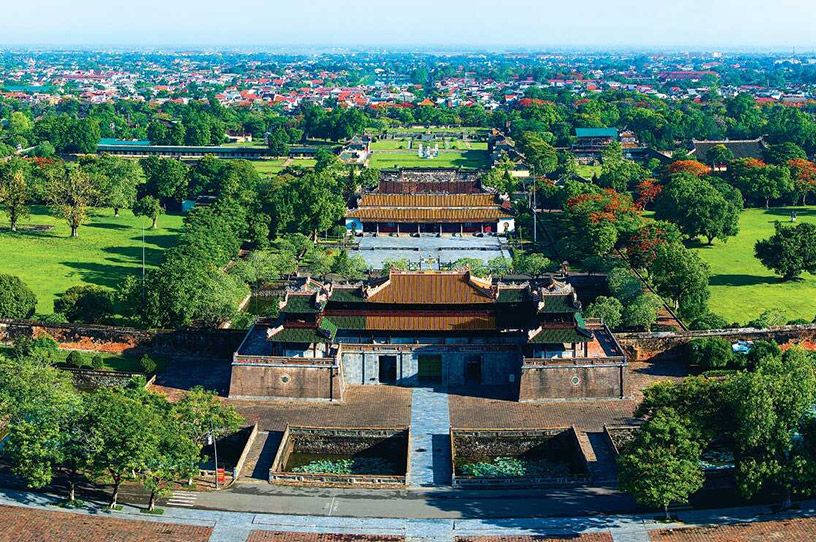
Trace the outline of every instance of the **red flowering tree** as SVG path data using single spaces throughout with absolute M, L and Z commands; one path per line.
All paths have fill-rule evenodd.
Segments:
M 685 173 L 693 175 L 697 177 L 702 177 L 711 174 L 711 167 L 694 160 L 680 160 L 670 163 L 667 167 L 667 171 L 670 176 Z
M 648 273 L 657 256 L 658 247 L 662 244 L 681 242 L 681 233 L 675 225 L 665 221 L 655 220 L 647 222 L 626 240 L 625 245 L 627 259 L 634 268 L 646 271 Z
M 650 204 L 655 201 L 662 191 L 663 186 L 654 179 L 648 178 L 642 181 L 637 185 L 636 190 L 638 197 L 635 203 L 641 209 L 645 209 Z
M 788 163 L 794 185 L 795 195 L 796 199 L 794 205 L 801 196 L 802 205 L 807 205 L 806 200 L 808 193 L 816 190 L 816 164 L 805 159 L 792 159 Z

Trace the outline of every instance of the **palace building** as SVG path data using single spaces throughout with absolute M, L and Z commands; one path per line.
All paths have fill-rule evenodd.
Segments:
M 477 173 L 453 169 L 405 169 L 382 172 L 377 188 L 356 197 L 346 214 L 345 221 L 347 230 L 353 234 L 460 234 L 494 234 L 503 235 L 515 231 L 515 223 L 509 199 L 482 187 Z
M 628 395 L 625 375 L 626 357 L 607 327 L 599 320 L 583 320 L 577 294 L 571 285 L 553 279 L 512 283 L 474 276 L 470 271 L 391 271 L 388 276 L 352 283 L 322 283 L 306 277 L 291 284 L 281 302 L 281 315 L 275 320 L 261 319 L 252 327 L 233 358 L 230 397 L 250 399 L 293 398 L 319 400 L 342 400 L 346 385 L 441 386 L 448 388 L 491 386 L 511 390 L 521 401 L 562 399 L 621 398 Z

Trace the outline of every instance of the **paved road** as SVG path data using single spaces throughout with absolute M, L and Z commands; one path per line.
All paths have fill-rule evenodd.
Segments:
M 577 488 L 554 490 L 516 490 L 472 491 L 448 489 L 418 490 L 368 490 L 282 487 L 268 484 L 238 483 L 228 490 L 217 492 L 201 493 L 196 502 L 197 508 L 246 512 L 327 516 L 446 519 L 564 516 L 625 513 L 638 510 L 631 498 L 609 487 Z

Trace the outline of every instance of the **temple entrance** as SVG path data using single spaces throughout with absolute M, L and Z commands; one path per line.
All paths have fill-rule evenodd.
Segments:
M 397 360 L 396 356 L 379 356 L 379 382 L 383 384 L 395 384 L 397 379 Z
M 481 384 L 482 376 L 482 361 L 481 356 L 476 355 L 467 357 L 465 363 L 465 371 L 464 378 L 466 384 L 477 385 Z
M 442 355 L 418 355 L 418 379 L 420 384 L 440 384 L 442 381 Z

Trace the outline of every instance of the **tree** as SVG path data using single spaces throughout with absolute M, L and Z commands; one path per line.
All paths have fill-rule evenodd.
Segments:
M 647 293 L 643 293 L 624 306 L 623 315 L 623 321 L 626 326 L 643 328 L 648 331 L 657 320 L 658 312 L 662 306 L 662 303 L 658 297 L 653 294 Z
M 655 260 L 652 266 L 652 279 L 655 287 L 659 293 L 673 301 L 675 307 L 683 317 L 690 319 L 707 312 L 707 304 L 710 293 L 708 289 L 708 282 L 711 274 L 710 267 L 696 253 L 689 250 L 679 243 L 667 243 L 659 246 Z
M 732 420 L 729 437 L 734 441 L 737 485 L 743 495 L 751 497 L 764 487 L 770 486 L 783 489 L 785 493 L 785 504 L 790 503 L 790 496 L 807 463 L 806 456 L 808 452 L 799 445 L 795 435 L 803 423 L 811 417 L 811 409 L 816 399 L 816 371 L 812 354 L 800 348 L 791 348 L 782 357 L 772 356 L 760 361 L 755 371 L 739 373 L 728 383 L 726 400 Z
M 339 221 L 345 211 L 345 205 L 340 195 L 336 189 L 336 182 L 331 177 L 324 173 L 306 174 L 292 184 L 296 214 L 299 218 L 300 225 L 299 232 L 310 234 L 316 242 L 318 233 L 325 231 Z
M 133 212 L 135 216 L 142 216 L 151 219 L 152 221 L 151 229 L 157 229 L 157 221 L 160 214 L 164 212 L 158 199 L 152 196 L 148 195 L 138 200 L 133 206 Z
M 807 195 L 816 189 L 816 164 L 805 159 L 797 159 L 787 162 L 793 182 L 793 188 L 795 196 L 793 203 L 796 204 L 797 200 L 801 197 L 802 205 L 807 205 Z
M 599 296 L 595 301 L 589 304 L 584 314 L 588 318 L 601 318 L 610 329 L 616 329 L 620 327 L 623 321 L 622 317 L 623 305 L 619 300 L 613 297 Z
M 84 357 L 80 351 L 72 350 L 66 358 L 66 363 L 71 366 L 76 368 L 80 368 L 86 365 Z
M 51 482 L 55 474 L 60 472 L 65 475 L 69 485 L 69 500 L 75 501 L 75 487 L 78 476 L 85 468 L 93 452 L 89 449 L 86 430 L 84 402 L 74 386 L 71 375 L 31 359 L 9 360 L 0 357 L 0 411 L 7 422 L 8 437 L 4 444 L 3 455 L 10 460 L 14 474 L 24 479 L 29 487 L 40 488 Z
M 173 159 L 152 156 L 139 161 L 147 181 L 139 189 L 140 196 L 151 195 L 162 200 L 179 202 L 187 196 L 188 184 L 188 168 L 183 162 Z
M 31 318 L 35 312 L 37 303 L 37 299 L 34 293 L 22 280 L 15 276 L 10 275 L 0 274 L 0 318 L 21 319 Z
M 681 239 L 681 234 L 675 225 L 669 222 L 653 220 L 646 223 L 625 241 L 627 259 L 632 267 L 650 273 L 652 265 L 657 257 L 657 250 L 664 243 L 679 243 Z
M 143 470 L 140 474 L 141 484 L 150 491 L 148 510 L 154 511 L 157 497 L 168 494 L 171 490 L 171 484 L 175 481 L 190 478 L 198 469 L 200 447 L 184 432 L 179 419 L 175 416 L 167 416 L 158 427 L 159 432 L 157 446 L 147 456 Z
M 737 360 L 731 347 L 731 343 L 727 340 L 721 337 L 707 337 L 692 340 L 688 345 L 690 364 L 699 366 L 705 369 L 724 369 L 735 364 Z
M 712 147 L 708 152 L 706 157 L 709 165 L 716 169 L 725 165 L 733 159 L 733 153 L 729 148 L 722 144 L 719 144 Z
M 515 273 L 532 276 L 536 280 L 552 269 L 552 262 L 545 255 L 538 253 L 519 253 L 514 256 L 512 266 Z
M 95 203 L 97 195 L 97 191 L 88 174 L 77 166 L 64 165 L 56 170 L 50 179 L 48 196 L 56 212 L 64 219 L 71 229 L 71 237 L 78 237 L 78 228 L 88 220 L 87 209 Z
M 222 402 L 216 392 L 195 386 L 176 403 L 176 412 L 178 416 L 181 430 L 198 444 L 203 445 L 208 435 L 217 438 L 237 431 L 245 419 L 236 411 L 232 405 Z
M 785 142 L 777 144 L 772 144 L 767 147 L 764 152 L 764 159 L 767 163 L 777 165 L 784 165 L 795 160 L 807 160 L 807 155 L 801 147 L 795 143 L 791 142 Z
M 64 294 L 54 301 L 54 311 L 65 315 L 69 322 L 100 323 L 113 313 L 113 292 L 101 287 L 90 285 L 70 287 Z
M 17 169 L 0 178 L 0 206 L 4 207 L 9 218 L 11 231 L 17 231 L 18 221 L 25 218 L 30 214 L 27 204 L 29 199 L 29 193 L 23 170 Z
M 685 175 L 679 175 L 672 178 L 661 193 L 655 208 L 655 218 L 674 223 L 682 233 L 691 238 L 701 235 L 705 236 L 711 245 L 715 238 L 724 240 L 739 233 L 739 208 L 733 203 L 729 201 L 710 182 Z
M 368 267 L 364 259 L 360 255 L 349 256 L 348 250 L 341 249 L 335 256 L 332 262 L 330 271 L 346 279 L 359 279 L 364 278 Z
M 782 276 L 783 280 L 790 280 L 807 271 L 812 273 L 816 272 L 816 224 L 803 223 L 793 227 L 785 226 L 776 221 L 775 226 L 775 232 L 770 238 L 757 241 L 754 248 L 755 255 L 765 267 Z
M 102 176 L 101 204 L 114 208 L 114 216 L 119 217 L 119 208 L 126 208 L 132 206 L 137 197 L 137 188 L 141 171 L 137 162 L 108 155 L 102 155 L 97 162 Z
M 558 165 L 558 154 L 554 147 L 545 141 L 541 136 L 534 132 L 524 132 L 517 140 L 517 144 L 524 154 L 528 162 L 534 169 L 535 173 L 542 175 L 555 171 Z
M 673 502 L 686 503 L 690 495 L 702 487 L 704 480 L 704 475 L 699 462 L 701 450 L 687 426 L 689 421 L 682 419 L 671 407 L 659 410 L 654 417 L 642 427 L 634 441 L 618 459 L 620 488 L 631 495 L 642 505 L 662 508 L 669 520 L 668 506 Z
M 102 388 L 89 397 L 87 412 L 88 417 L 90 449 L 93 454 L 93 467 L 97 473 L 109 476 L 114 484 L 109 506 L 112 509 L 116 507 L 120 488 L 123 481 L 137 473 L 142 473 L 151 463 L 151 458 L 156 456 L 162 430 L 162 418 L 154 409 L 145 407 L 140 401 L 126 395 L 124 391 Z

